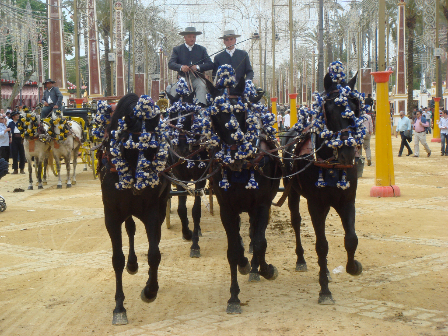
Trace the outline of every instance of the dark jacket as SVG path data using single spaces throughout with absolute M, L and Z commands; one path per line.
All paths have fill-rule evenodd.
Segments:
M 48 89 L 44 90 L 44 92 L 42 100 L 43 103 L 46 102 L 48 103 L 48 97 L 51 97 L 52 102 L 53 105 L 57 105 L 59 108 L 63 106 L 62 105 L 63 96 L 59 89 L 59 88 L 53 86 L 50 91 Z
M 226 64 L 230 64 L 235 71 L 236 83 L 238 83 L 241 78 L 245 76 L 245 80 L 253 80 L 254 74 L 250 61 L 248 54 L 246 51 L 235 49 L 232 57 L 228 52 L 224 50 L 224 51 L 215 56 L 214 60 L 214 64 L 213 77 L 215 77 L 217 71 L 220 66 Z M 231 89 L 229 94 L 234 94 L 233 90 Z
M 207 53 L 206 48 L 197 44 L 194 45 L 191 52 L 184 44 L 173 48 L 172 54 L 168 64 L 169 69 L 176 71 L 178 71 L 179 75 L 184 76 L 186 74 L 180 71 L 182 65 L 199 65 L 200 72 L 208 71 L 213 69 L 213 63 Z
M 8 124 L 7 128 L 10 128 L 10 132 L 9 130 L 10 136 L 12 136 L 14 135 L 14 131 L 16 126 L 16 121 L 15 123 L 12 119 Z

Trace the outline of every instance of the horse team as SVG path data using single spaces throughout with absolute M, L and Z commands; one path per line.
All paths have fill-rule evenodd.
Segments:
M 188 184 L 195 184 L 195 189 L 190 191 L 195 197 L 193 212 L 194 230 L 189 230 L 185 195 L 179 198 L 178 213 L 181 219 L 183 239 L 192 240 L 190 257 L 200 257 L 199 239 L 201 235 L 200 222 L 201 214 L 199 189 L 204 189 L 207 178 L 220 206 L 220 216 L 227 235 L 228 244 L 227 255 L 231 275 L 230 298 L 227 304 L 227 314 L 242 313 L 239 297 L 238 274 L 249 275 L 250 281 L 257 281 L 260 276 L 273 281 L 278 275 L 277 269 L 266 261 L 267 240 L 265 236 L 271 206 L 282 179 L 285 190 L 279 204 L 287 199 L 296 238 L 297 271 L 307 271 L 300 238 L 300 224 L 299 201 L 301 196 L 306 198 L 316 236 L 316 251 L 318 256 L 320 292 L 318 302 L 322 304 L 335 304 L 328 286 L 329 278 L 327 266 L 328 243 L 325 236 L 325 220 L 331 206 L 340 214 L 345 234 L 345 246 L 347 253 L 346 271 L 354 276 L 362 273 L 362 266 L 354 257 L 358 242 L 355 230 L 355 202 L 357 183 L 355 160 L 355 149 L 362 141 L 365 132 L 362 127 L 363 96 L 355 91 L 356 76 L 347 83 L 340 66 L 332 64 L 324 80 L 325 92 L 318 95 L 312 110 L 300 110 L 298 123 L 278 144 L 273 126 L 275 119 L 259 101 L 261 97 L 250 82 L 235 83 L 231 66 L 219 68 L 215 85 L 204 78 L 209 91 L 207 108 L 193 105 L 193 94 L 182 80 L 178 82 L 177 96 L 169 96 L 171 103 L 167 119 L 161 120 L 157 106 L 147 97 L 128 94 L 119 101 L 114 113 L 110 115 L 110 108 L 103 105 L 96 115 L 99 132 L 104 135 L 102 146 L 98 152 L 100 181 L 104 206 L 106 227 L 112 241 L 112 262 L 116 277 L 115 306 L 112 323 L 116 325 L 128 323 L 124 300 L 122 276 L 125 267 L 130 274 L 135 274 L 139 269 L 134 247 L 135 224 L 131 216 L 139 218 L 144 224 L 149 242 L 148 256 L 149 276 L 140 296 L 145 303 L 156 299 L 158 290 L 158 268 L 161 257 L 159 246 L 162 224 L 165 219 L 171 184 L 178 184 L 178 190 L 188 189 Z M 249 214 L 252 257 L 250 262 L 246 256 L 240 233 L 240 215 L 243 211 Z M 122 235 L 121 226 L 124 221 L 129 238 L 129 254 L 127 262 L 122 249 Z M 229 86 L 235 86 L 240 95 L 228 96 Z
M 33 190 L 33 185 L 32 170 L 34 157 L 34 163 L 38 189 L 43 189 L 43 184 L 47 184 L 46 177 L 48 163 L 54 174 L 58 176 L 58 181 L 57 188 L 62 189 L 62 183 L 60 170 L 61 166 L 61 158 L 64 158 L 67 171 L 67 180 L 66 187 L 70 188 L 72 184 L 76 184 L 76 167 L 79 149 L 80 148 L 83 134 L 81 126 L 75 121 L 65 119 L 62 115 L 60 111 L 52 111 L 50 118 L 48 123 L 40 119 L 39 108 L 32 112 L 28 111 L 23 112 L 19 120 L 19 129 L 23 135 L 25 155 L 28 163 L 29 181 L 28 190 Z M 73 162 L 73 175 L 70 174 L 70 163 Z M 56 168 L 56 172 L 53 166 L 53 159 L 55 160 Z

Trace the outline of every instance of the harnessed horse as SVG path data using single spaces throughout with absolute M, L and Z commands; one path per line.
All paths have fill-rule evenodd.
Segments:
M 312 122 L 307 127 L 305 121 L 287 134 L 289 140 L 284 151 L 284 163 L 287 177 L 284 178 L 285 192 L 288 196 L 288 204 L 291 215 L 291 222 L 296 237 L 297 271 L 307 271 L 306 263 L 300 237 L 300 230 L 301 218 L 299 211 L 300 196 L 307 198 L 308 208 L 316 236 L 316 250 L 318 257 L 320 290 L 318 304 L 335 304 L 328 286 L 329 278 L 327 266 L 328 243 L 325 236 L 325 223 L 330 207 L 334 208 L 340 216 L 345 233 L 345 248 L 347 252 L 347 258 L 346 271 L 352 275 L 359 275 L 362 271 L 362 265 L 353 258 L 358 244 L 358 240 L 355 230 L 355 203 L 357 183 L 357 170 L 354 165 L 355 153 L 355 145 L 362 143 L 363 132 L 361 128 L 356 134 L 356 128 L 361 127 L 360 110 L 359 94 L 354 91 L 356 76 L 351 79 L 346 85 L 344 81 L 334 81 L 329 73 L 325 76 L 324 83 L 325 91 L 322 99 L 317 95 L 318 102 L 313 113 L 313 121 L 321 120 L 321 124 Z M 307 117 L 303 114 L 302 121 Z M 343 98 L 344 104 L 340 103 Z
M 159 247 L 161 236 L 161 226 L 165 218 L 165 212 L 170 190 L 170 183 L 163 177 L 158 177 L 165 167 L 168 155 L 167 130 L 160 120 L 160 114 L 148 96 L 137 97 L 133 92 L 121 98 L 106 130 L 102 149 L 98 151 L 100 179 L 105 216 L 105 224 L 111 240 L 113 249 L 112 262 L 116 278 L 116 306 L 113 312 L 113 325 L 127 324 L 127 315 L 123 303 L 125 298 L 122 283 L 122 275 L 125 265 L 125 257 L 122 250 L 122 237 L 121 226 L 124 221 L 129 237 L 130 250 L 126 268 L 130 274 L 135 274 L 138 270 L 138 265 L 134 247 L 135 224 L 131 217 L 134 216 L 141 220 L 145 226 L 149 244 L 148 256 L 149 272 L 149 277 L 145 286 L 141 293 L 141 299 L 145 302 L 151 302 L 155 300 L 158 292 L 158 268 L 161 258 Z
M 187 196 L 180 195 L 178 198 L 178 214 L 181 220 L 183 239 L 193 241 L 190 250 L 190 257 L 199 259 L 200 255 L 199 237 L 202 236 L 200 227 L 201 211 L 201 193 L 205 187 L 207 180 L 203 178 L 207 172 L 207 165 L 209 161 L 208 153 L 203 146 L 201 149 L 201 142 L 204 137 L 201 133 L 202 129 L 201 125 L 202 121 L 200 113 L 200 108 L 193 103 L 194 91 L 190 93 L 185 84 L 183 79 L 180 79 L 177 84 L 177 92 L 174 97 L 167 92 L 167 95 L 170 100 L 171 106 L 168 110 L 169 114 L 170 139 L 171 143 L 170 152 L 170 164 L 173 164 L 172 173 L 176 181 L 178 191 L 185 191 L 184 185 L 190 181 L 195 181 L 194 202 L 192 213 L 194 228 L 193 233 L 189 228 L 189 223 L 186 203 Z M 192 153 L 198 153 L 193 156 Z M 186 159 L 188 156 L 190 160 Z
M 241 313 L 240 301 L 238 295 L 240 291 L 237 279 L 237 268 L 242 275 L 255 272 L 260 268 L 259 274 L 269 280 L 274 280 L 278 274 L 277 269 L 266 262 L 265 255 L 267 245 L 265 234 L 269 219 L 269 212 L 271 203 L 277 192 L 281 176 L 280 162 L 270 156 L 266 156 L 264 150 L 275 149 L 272 125 L 275 121 L 273 115 L 265 111 L 262 106 L 250 101 L 249 97 L 254 98 L 256 94 L 253 86 L 245 91 L 245 83 L 243 78 L 235 90 L 241 92 L 241 96 L 228 96 L 227 89 L 233 82 L 227 78 L 232 76 L 233 69 L 228 65 L 220 67 L 217 73 L 217 85 L 224 88 L 224 92 L 214 87 L 212 83 L 206 82 L 214 104 L 205 111 L 210 118 L 213 131 L 211 139 L 218 147 L 210 153 L 213 160 L 213 167 L 220 166 L 222 171 L 211 178 L 211 184 L 219 202 L 221 221 L 226 231 L 228 242 L 227 258 L 230 266 L 231 276 L 230 298 L 227 307 L 227 313 Z M 253 256 L 250 264 L 244 253 L 240 232 L 240 216 L 241 212 L 248 212 L 252 232 Z M 265 176 L 278 178 L 270 179 Z M 243 95 L 243 91 L 248 94 Z

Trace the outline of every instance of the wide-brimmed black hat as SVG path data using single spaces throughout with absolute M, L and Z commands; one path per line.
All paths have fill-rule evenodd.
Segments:
M 224 39 L 228 37 L 233 37 L 237 38 L 241 36 L 242 35 L 237 35 L 234 30 L 225 30 L 223 34 L 224 35 L 218 38 L 220 39 Z
M 203 33 L 199 31 L 198 30 L 197 32 L 195 27 L 187 27 L 186 26 L 185 31 L 179 33 L 179 35 L 183 35 L 182 36 L 193 34 L 194 35 L 200 35 Z
M 16 115 L 21 114 L 17 111 L 13 111 L 10 115 L 11 118 L 15 116 Z
M 50 78 L 46 79 L 43 83 L 45 85 L 47 83 L 56 83 L 56 81 L 54 81 Z

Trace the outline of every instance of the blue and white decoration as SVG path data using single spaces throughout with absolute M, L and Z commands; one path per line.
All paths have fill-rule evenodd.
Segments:
M 254 141 L 259 137 L 261 130 L 270 138 L 275 138 L 276 129 L 272 127 L 275 122 L 275 116 L 268 112 L 267 108 L 261 103 L 253 104 L 248 103 L 249 98 L 257 96 L 254 84 L 249 79 L 246 84 L 243 96 L 247 102 L 243 103 L 240 96 L 236 104 L 231 104 L 228 93 L 229 87 L 235 84 L 234 71 L 230 65 L 224 65 L 219 67 L 217 73 L 216 86 L 220 88 L 224 88 L 224 92 L 222 96 L 218 96 L 213 100 L 209 95 L 207 99 L 212 104 L 206 109 L 205 114 L 207 119 L 219 113 L 230 113 L 230 120 L 224 125 L 228 130 L 232 132 L 231 136 L 238 146 L 237 151 L 232 158 L 230 147 L 226 144 L 222 144 L 221 149 L 215 155 L 215 159 L 222 161 L 225 164 L 230 164 L 237 160 L 241 160 L 254 157 L 256 150 L 253 146 Z M 238 113 L 246 113 L 246 123 L 247 132 L 243 133 L 235 114 Z M 258 184 L 255 179 L 253 169 L 246 189 L 258 189 Z M 226 190 L 231 187 L 224 169 L 222 181 L 219 184 L 221 188 Z M 208 143 L 212 146 L 218 146 L 222 143 L 217 135 L 213 135 Z M 204 125 L 205 130 L 210 124 Z
M 111 131 L 110 150 L 112 157 L 111 161 L 116 167 L 119 177 L 119 182 L 115 185 L 118 190 L 128 189 L 133 187 L 137 190 L 141 190 L 148 186 L 153 188 L 160 183 L 158 175 L 165 167 L 168 154 L 168 149 L 167 136 L 168 130 L 166 125 L 162 120 L 152 133 L 146 130 L 145 119 L 152 119 L 159 115 L 160 111 L 149 96 L 142 95 L 134 108 L 134 117 L 140 119 L 142 123 L 142 127 L 138 142 L 134 142 L 131 133 L 127 139 L 122 139 L 122 135 L 127 129 L 127 125 L 124 118 L 118 121 L 118 130 Z M 128 149 L 139 149 L 138 161 L 134 177 L 132 176 L 128 162 L 124 159 L 121 151 L 121 147 Z M 152 161 L 145 158 L 144 152 L 150 148 L 158 148 L 155 158 Z
M 92 130 L 93 135 L 99 139 L 103 139 L 103 138 L 105 134 L 105 129 L 107 125 L 110 121 L 111 115 L 111 106 L 106 102 L 108 101 L 100 100 L 97 103 L 97 111 L 95 115 L 93 121 L 96 126 L 97 127 Z
M 302 107 L 298 112 L 298 121 L 293 127 L 297 132 L 301 133 L 307 130 L 314 129 L 325 142 L 326 146 L 335 149 L 342 147 L 344 145 L 351 147 L 362 145 L 364 139 L 366 135 L 366 130 L 362 123 L 365 121 L 364 113 L 369 111 L 369 107 L 364 104 L 364 99 L 365 95 L 360 93 L 356 90 L 352 90 L 345 82 L 346 76 L 341 62 L 335 61 L 330 64 L 329 69 L 330 78 L 337 84 L 337 88 L 340 97 L 336 97 L 334 101 L 336 105 L 346 107 L 342 114 L 343 118 L 352 119 L 353 124 L 350 128 L 348 138 L 344 141 L 340 140 L 341 132 L 334 133 L 327 128 L 324 117 L 323 108 L 327 96 L 315 92 L 313 96 L 314 100 L 311 110 Z M 357 119 L 348 102 L 349 98 L 357 99 L 360 103 L 360 110 L 361 116 Z M 350 183 L 346 181 L 346 172 L 344 171 L 342 176 L 342 180 L 337 183 L 338 187 L 344 190 L 350 187 Z M 325 188 L 326 184 L 322 176 L 322 172 L 320 171 L 318 180 L 315 186 Z

